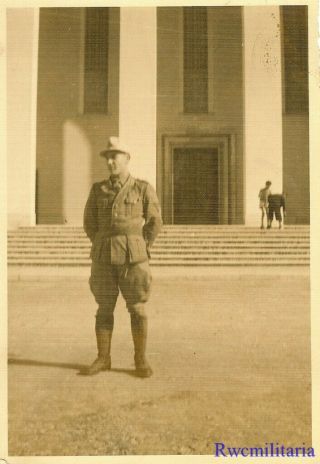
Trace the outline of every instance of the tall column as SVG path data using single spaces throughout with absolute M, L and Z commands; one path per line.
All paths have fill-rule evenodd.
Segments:
M 157 11 L 156 7 L 121 7 L 120 12 L 120 72 L 119 95 L 119 136 L 124 139 L 126 143 L 130 148 L 132 154 L 131 171 L 133 175 L 148 180 L 155 186 L 156 180 L 156 99 L 157 95 L 156 88 L 156 73 L 157 63 L 156 42 L 157 33 L 156 24 L 156 17 Z
M 244 119 L 245 147 L 245 225 L 257 225 L 259 221 L 258 196 L 259 189 L 264 186 L 266 180 L 272 181 L 271 192 L 276 193 L 282 193 L 282 105 L 280 11 L 279 6 L 249 6 L 243 8 L 244 60 L 244 91 L 245 115 Z
M 12 228 L 22 225 L 35 225 L 36 141 L 36 106 L 37 84 L 38 44 L 39 20 L 39 8 L 16 8 L 7 10 L 7 179 L 8 211 L 8 227 Z

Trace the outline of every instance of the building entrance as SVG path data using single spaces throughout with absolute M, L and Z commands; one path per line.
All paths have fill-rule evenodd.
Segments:
M 161 196 L 164 222 L 168 224 L 235 224 L 235 189 L 236 185 L 235 172 L 235 144 L 233 135 L 193 136 L 169 136 L 163 136 L 161 177 L 158 177 L 158 190 Z
M 186 147 L 182 148 L 174 148 L 173 153 L 173 218 L 175 224 L 219 224 L 219 167 L 218 150 L 214 148 L 207 148 L 199 147 L 191 148 Z

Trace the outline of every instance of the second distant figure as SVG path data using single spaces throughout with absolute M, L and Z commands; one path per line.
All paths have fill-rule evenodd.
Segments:
M 272 194 L 268 196 L 268 224 L 267 228 L 269 229 L 271 228 L 274 215 L 279 224 L 279 229 L 283 229 L 283 222 L 282 218 L 281 209 L 282 208 L 284 217 L 286 216 L 286 212 L 285 197 L 283 194 Z

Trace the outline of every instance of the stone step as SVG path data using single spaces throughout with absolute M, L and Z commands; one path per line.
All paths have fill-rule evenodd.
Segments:
M 283 230 L 273 229 L 268 231 L 257 228 L 242 226 L 165 226 L 152 249 L 151 266 L 158 266 L 258 266 L 309 266 L 309 226 L 288 226 Z M 63 226 L 38 226 L 30 228 L 22 228 L 8 232 L 8 261 L 9 267 L 32 267 L 48 269 L 50 267 L 88 267 L 91 263 L 89 257 L 91 245 L 82 228 L 75 226 Z
M 185 257 L 190 256 L 220 256 L 234 255 L 239 256 L 245 255 L 266 256 L 279 256 L 281 255 L 292 256 L 300 255 L 309 256 L 309 250 L 270 250 L 266 251 L 258 250 L 196 250 L 175 250 L 171 251 L 161 250 L 156 251 L 152 250 L 152 256 L 168 256 L 173 258 L 177 256 L 181 256 Z M 37 251 L 26 251 L 17 253 L 9 250 L 8 259 L 15 258 L 33 257 L 49 258 L 53 257 L 64 258 L 68 256 L 72 258 L 80 258 L 84 256 L 89 256 L 89 252 L 85 251 L 81 253 L 77 252 L 72 252 L 66 251 L 65 253 L 53 251 L 49 253 L 47 252 L 38 253 Z
M 258 234 L 280 232 L 277 227 L 262 230 L 258 227 L 232 226 L 189 226 L 185 227 L 171 226 L 166 226 L 162 229 L 161 234 L 167 234 L 210 233 L 243 233 Z M 83 228 L 79 227 L 74 228 L 72 227 L 45 227 L 35 226 L 37 227 L 24 228 L 20 228 L 8 231 L 8 234 L 78 234 L 85 235 Z M 291 226 L 287 226 L 280 231 L 282 233 L 309 233 L 310 229 L 309 227 L 299 226 L 295 227 Z
M 292 242 L 288 241 L 276 242 L 267 242 L 261 243 L 254 241 L 244 241 L 232 242 L 228 241 L 214 242 L 202 242 L 196 241 L 192 242 L 188 241 L 184 242 L 174 242 L 170 241 L 167 243 L 163 243 L 157 242 L 153 245 L 152 250 L 180 249 L 187 250 L 193 249 L 197 250 L 206 249 L 223 249 L 221 248 L 232 249 L 259 248 L 286 249 L 299 248 L 306 249 L 310 248 L 309 242 L 299 241 L 301 242 L 296 241 Z M 37 243 L 33 242 L 32 244 L 24 243 L 8 243 L 7 246 L 8 250 L 34 250 L 36 249 L 43 250 L 53 249 L 60 250 L 72 249 L 87 250 L 91 249 L 91 244 L 74 242 L 69 243 L 65 242 L 57 243 L 48 242 L 42 243 Z
M 310 240 L 310 236 L 306 234 L 301 234 L 272 233 L 268 234 L 255 234 L 257 235 L 249 234 L 174 234 L 160 235 L 157 237 L 157 241 L 180 240 L 180 241 L 193 240 L 256 240 L 262 241 L 269 240 Z M 47 235 L 33 235 L 7 235 L 7 241 L 14 241 L 21 240 L 30 241 L 34 240 L 39 241 L 51 240 L 60 241 L 64 240 L 68 241 L 72 240 L 79 241 L 91 241 L 84 235 L 77 235 L 73 234 L 67 235 L 61 234 L 53 235 L 55 234 Z
M 226 231 L 237 232 L 248 232 L 257 233 L 275 231 L 279 230 L 276 224 L 270 229 L 265 228 L 260 230 L 260 227 L 234 226 L 230 225 L 228 226 L 186 226 L 182 227 L 176 226 L 164 226 L 161 231 L 162 233 L 181 232 L 196 231 L 194 232 L 204 231 L 215 232 L 213 231 L 222 232 Z M 79 232 L 84 233 L 84 229 L 81 227 L 44 227 L 36 226 L 34 227 L 20 227 L 16 229 L 10 229 L 7 231 L 11 233 L 16 232 L 20 232 L 24 233 L 35 232 L 43 233 L 46 232 L 59 233 L 63 232 L 68 233 L 72 233 Z M 310 226 L 286 226 L 281 230 L 285 231 L 289 231 L 306 232 L 310 230 Z
M 237 258 L 242 259 L 264 259 L 268 260 L 277 259 L 308 259 L 308 254 L 303 253 L 301 254 L 294 254 L 290 255 L 286 254 L 268 254 L 264 255 L 250 254 L 226 254 L 214 253 L 209 255 L 207 254 L 200 255 L 198 254 L 194 255 L 174 254 L 176 255 L 170 254 L 167 255 L 163 254 L 156 256 L 152 256 L 152 260 L 170 260 L 174 259 L 187 260 L 193 260 L 195 261 L 199 259 L 204 260 L 214 260 L 222 258 L 223 259 L 233 259 Z M 40 255 L 41 256 L 29 255 L 23 257 L 19 255 L 10 257 L 10 262 L 21 260 L 32 260 L 43 261 L 47 260 L 54 261 L 62 261 L 69 260 L 75 262 L 78 260 L 90 260 L 88 254 L 87 256 L 71 255 L 50 255 L 46 256 Z
M 269 233 L 250 234 L 248 233 L 244 234 L 230 233 L 207 233 L 169 234 L 159 234 L 157 240 L 179 239 L 183 240 L 188 239 L 203 239 L 234 238 L 238 239 L 249 238 L 262 240 L 267 239 L 285 239 L 298 238 L 309 239 L 311 235 L 301 233 L 271 232 Z M 89 240 L 85 234 L 10 234 L 7 236 L 8 240 L 21 239 L 29 240 L 32 239 L 50 239 L 59 240 L 63 239 L 68 240 L 72 239 L 81 240 Z
M 244 260 L 234 259 L 229 260 L 225 259 L 219 259 L 199 260 L 195 261 L 194 259 L 190 260 L 175 259 L 169 260 L 151 260 L 151 266 L 309 266 L 309 260 L 305 259 L 276 259 L 272 258 L 271 260 L 243 259 Z M 51 261 L 46 260 L 42 261 L 38 260 L 19 260 L 15 262 L 10 262 L 9 266 L 37 266 L 41 267 L 62 266 L 76 266 L 74 267 L 90 266 L 91 262 L 90 260 L 73 260 L 75 261 L 67 260 L 62 262 L 61 260 Z
M 223 236 L 191 236 L 187 237 L 183 236 L 162 236 L 158 237 L 155 243 L 166 243 L 170 241 L 179 242 L 195 241 L 200 242 L 223 242 L 221 241 L 241 242 L 249 240 L 263 243 L 268 241 L 272 242 L 283 241 L 309 241 L 309 237 L 300 235 L 294 236 L 277 235 L 259 236 L 229 236 L 225 235 Z M 63 236 L 27 237 L 8 237 L 8 243 L 20 242 L 31 243 L 35 242 L 37 243 L 52 242 L 61 243 L 65 242 L 68 243 L 72 242 L 83 243 L 90 243 L 89 239 L 85 237 L 79 237 L 71 236 L 67 237 Z
M 220 242 L 219 244 L 215 243 L 196 243 L 192 244 L 188 243 L 178 244 L 174 244 L 170 243 L 163 245 L 157 243 L 152 247 L 152 251 L 179 250 L 194 251 L 216 249 L 230 249 L 241 250 L 245 249 L 252 250 L 266 249 L 264 250 L 302 249 L 309 250 L 309 245 L 305 243 L 290 243 L 292 242 L 270 244 L 260 243 L 230 243 Z M 55 252 L 62 252 L 65 250 L 69 250 L 73 252 L 77 251 L 81 252 L 86 251 L 90 251 L 91 245 L 86 243 L 82 244 L 73 243 L 69 244 L 54 244 L 49 242 L 44 246 L 33 242 L 29 244 L 20 244 L 22 243 L 12 244 L 8 247 L 9 251 L 21 252 L 28 251 L 45 252 L 49 250 L 55 250 Z
M 241 230 L 245 229 L 250 230 L 259 230 L 259 226 L 246 226 L 242 224 L 223 224 L 219 225 L 215 224 L 163 224 L 163 230 L 184 229 L 237 229 Z M 82 226 L 58 224 L 39 224 L 35 226 L 22 226 L 12 230 L 41 230 L 45 229 L 54 230 L 60 229 L 69 230 L 83 230 Z M 310 229 L 310 224 L 291 224 L 284 227 L 287 229 Z

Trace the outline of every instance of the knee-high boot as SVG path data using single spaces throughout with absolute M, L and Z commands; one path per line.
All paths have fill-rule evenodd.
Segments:
M 93 375 L 98 373 L 101 371 L 111 370 L 111 359 L 110 354 L 111 346 L 112 330 L 106 329 L 96 329 L 96 335 L 98 352 L 98 356 L 94 362 L 91 365 L 80 372 L 83 375 Z
M 146 351 L 147 335 L 147 318 L 140 316 L 136 314 L 131 314 L 131 328 L 134 346 L 135 353 L 134 358 L 136 369 L 136 374 L 140 377 L 150 377 L 153 373 L 153 372 L 147 360 L 145 355 Z

